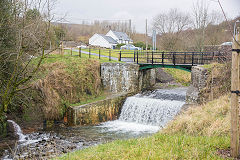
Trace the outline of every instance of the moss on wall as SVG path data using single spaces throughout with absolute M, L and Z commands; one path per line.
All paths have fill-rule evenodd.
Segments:
M 69 107 L 68 112 L 68 123 L 70 126 L 81 125 L 97 125 L 97 124 L 111 120 L 116 120 L 119 116 L 124 102 L 127 97 L 133 94 L 126 93 L 122 93 L 124 94 L 115 95 L 104 100 L 92 103 L 79 106 Z

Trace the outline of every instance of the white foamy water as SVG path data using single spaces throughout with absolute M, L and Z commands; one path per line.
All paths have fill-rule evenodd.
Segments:
M 19 142 L 22 142 L 26 140 L 26 137 L 23 133 L 19 125 L 15 122 L 11 120 L 6 120 L 9 122 L 13 124 L 14 130 L 16 134 L 17 134 L 19 138 Z
M 158 126 L 147 125 L 131 122 L 126 122 L 119 120 L 115 120 L 117 121 L 111 121 L 104 123 L 98 127 L 106 128 L 106 131 L 109 132 L 115 132 L 128 133 L 130 132 L 134 134 L 149 133 L 157 133 L 155 132 L 159 131 L 160 127 Z
M 185 102 L 186 89 L 182 88 L 175 89 L 169 89 L 157 90 L 149 93 L 143 94 L 138 94 L 134 96 L 127 98 L 122 108 L 120 116 L 118 120 L 104 123 L 103 123 L 98 127 L 102 127 L 106 129 L 106 131 L 119 132 L 125 133 L 130 132 L 137 134 L 146 133 L 154 133 L 158 131 L 162 128 L 166 126 L 168 122 L 172 120 L 180 111 Z
M 20 145 L 24 146 L 34 143 L 38 142 L 44 139 L 46 140 L 48 139 L 47 135 L 43 135 L 41 138 L 35 139 L 34 140 L 30 139 L 27 135 L 24 135 L 22 131 L 20 126 L 15 122 L 12 120 L 6 120 L 10 123 L 12 123 L 14 128 L 15 134 L 17 134 L 19 139 L 18 140 L 20 143 Z

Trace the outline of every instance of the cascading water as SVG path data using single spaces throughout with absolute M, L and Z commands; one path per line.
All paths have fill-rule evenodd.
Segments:
M 11 122 L 14 128 L 15 133 L 18 135 L 20 143 L 21 142 L 26 140 L 26 137 L 23 133 L 20 127 L 17 123 L 12 120 L 7 120 L 10 124 Z
M 98 126 L 81 126 L 72 128 L 70 127 L 56 128 L 56 130 L 48 131 L 41 131 L 24 135 L 19 125 L 17 125 L 13 120 L 8 120 L 8 122 L 13 124 L 16 133 L 19 137 L 19 143 L 17 143 L 16 151 L 15 155 L 6 150 L 3 155 L 3 160 L 16 159 L 42 159 L 50 159 L 62 154 L 79 149 L 85 148 L 94 145 L 120 139 L 124 139 L 140 137 L 149 135 L 158 131 L 168 123 L 181 109 L 185 102 L 186 88 L 177 88 L 173 89 L 163 89 L 146 92 L 127 98 L 122 108 L 120 116 L 118 120 L 104 123 Z
M 186 88 L 180 88 L 176 89 L 164 89 L 156 90 L 152 92 L 148 92 L 130 97 L 128 97 L 123 106 L 119 119 L 115 121 L 103 123 L 100 127 L 104 127 L 108 128 L 108 132 L 109 131 L 132 132 L 137 133 L 147 132 L 152 133 L 157 132 L 161 128 L 162 128 L 178 114 L 184 104 L 185 104 Z

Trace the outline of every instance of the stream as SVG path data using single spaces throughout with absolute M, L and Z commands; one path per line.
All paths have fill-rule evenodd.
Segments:
M 13 124 L 15 131 L 19 138 L 19 139 L 14 149 L 10 150 L 5 150 L 2 160 L 21 159 L 47 159 L 62 155 L 63 154 L 91 146 L 109 142 L 120 139 L 128 139 L 148 136 L 157 132 L 162 128 L 180 112 L 185 103 L 185 99 L 187 88 L 177 88 L 173 89 L 158 89 L 153 91 L 149 91 L 139 94 L 127 98 L 122 108 L 120 116 L 118 120 L 106 122 L 96 126 L 63 127 L 58 128 L 50 131 L 43 131 L 24 135 L 19 125 L 10 120 L 8 122 Z

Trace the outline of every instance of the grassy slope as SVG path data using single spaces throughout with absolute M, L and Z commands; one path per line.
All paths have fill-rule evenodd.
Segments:
M 70 153 L 57 159 L 107 159 L 156 159 L 224 159 L 216 153 L 218 149 L 227 149 L 230 145 L 229 129 L 230 125 L 230 121 L 229 110 L 230 106 L 228 96 L 223 96 L 202 106 L 188 109 L 188 110 L 180 115 L 173 121 L 162 131 L 152 136 L 145 138 L 126 140 L 120 140 L 105 144 Z
M 89 59 L 87 55 L 83 55 L 81 58 L 77 56 L 51 54 L 46 57 L 43 61 L 39 71 L 37 75 L 32 82 L 33 88 L 29 93 L 33 100 L 38 103 L 32 106 L 37 106 L 43 110 L 44 114 L 48 119 L 61 117 L 65 111 L 66 107 L 72 104 L 83 104 L 96 101 L 106 96 L 101 86 L 101 81 L 99 73 L 100 67 L 100 63 L 107 62 L 109 61 L 105 59 L 98 60 L 97 58 L 93 57 Z M 29 114 L 27 109 L 25 117 L 31 117 L 31 111 Z M 44 93 L 44 99 L 40 95 L 39 90 Z M 33 61 L 33 65 L 37 64 L 37 59 Z
M 172 75 L 172 76 L 176 81 L 176 82 L 180 83 L 184 86 L 189 86 L 191 82 L 191 73 L 183 70 L 171 68 L 164 68 L 164 71 L 171 75 Z

